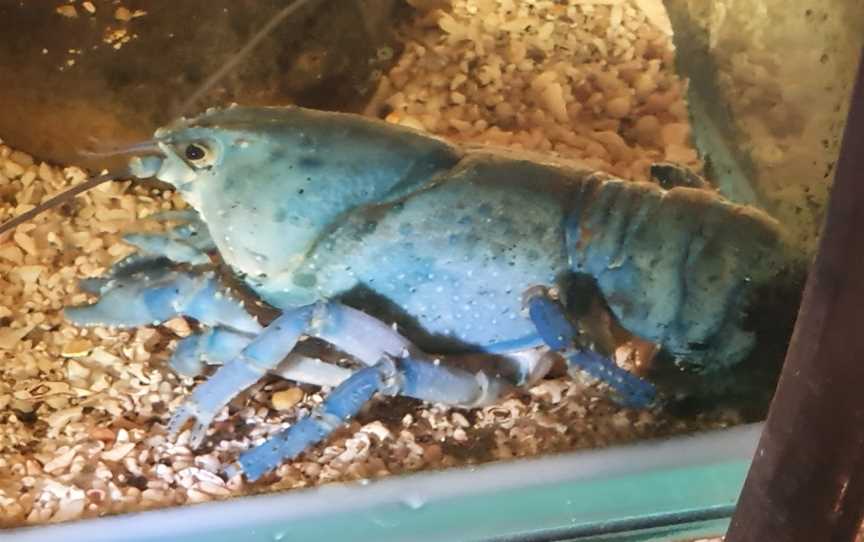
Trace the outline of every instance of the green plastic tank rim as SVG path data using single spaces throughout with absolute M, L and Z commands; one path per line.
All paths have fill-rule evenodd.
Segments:
M 628 540 L 632 538 L 595 538 L 661 527 L 667 532 L 686 532 L 687 524 L 726 519 L 734 506 L 761 433 L 761 423 L 722 430 L 615 447 L 388 478 L 365 483 L 331 484 L 314 488 L 58 524 L 0 531 L 3 542 L 41 542 L 48 540 L 99 542 L 152 542 L 161 541 L 204 542 L 250 541 L 284 542 L 302 540 L 400 541 L 488 541 L 583 540 Z

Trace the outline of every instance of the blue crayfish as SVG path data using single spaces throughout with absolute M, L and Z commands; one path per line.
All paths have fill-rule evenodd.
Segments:
M 759 209 L 732 204 L 711 191 L 686 186 L 686 175 L 673 187 L 620 180 L 570 162 L 509 151 L 459 147 L 435 137 L 365 117 L 304 109 L 231 107 L 161 128 L 130 163 L 133 176 L 155 177 L 174 186 L 198 214 L 163 235 L 128 235 L 140 251 L 119 264 L 106 276 L 83 285 L 102 298 L 92 306 L 68 308 L 65 316 L 80 325 L 139 326 L 160 323 L 181 314 L 201 322 L 203 331 L 181 340 L 172 358 L 172 367 L 185 374 L 200 374 L 205 364 L 222 364 L 174 414 L 169 427 L 175 433 L 193 420 L 193 443 L 200 445 L 213 418 L 233 397 L 279 366 L 282 375 L 301 383 L 336 386 L 321 406 L 280 434 L 239 456 L 239 467 L 253 480 L 317 443 L 355 414 L 376 394 L 399 394 L 423 400 L 470 407 L 492 403 L 515 386 L 530 385 L 545 375 L 557 360 L 607 383 L 625 407 L 646 407 L 656 398 L 654 384 L 622 368 L 580 326 L 587 298 L 598 293 L 623 329 L 659 345 L 673 357 L 708 370 L 729 367 L 742 361 L 754 347 L 755 335 L 745 327 L 745 314 L 755 288 L 773 278 L 780 266 L 782 235 L 778 223 Z M 245 285 L 282 314 L 263 327 L 219 281 L 206 254 L 216 252 Z M 305 336 L 324 340 L 361 366 L 355 371 L 302 355 L 296 348 Z

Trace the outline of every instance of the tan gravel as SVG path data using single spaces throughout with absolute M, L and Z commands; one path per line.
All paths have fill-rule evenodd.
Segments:
M 186 206 L 173 192 L 156 192 L 124 182 L 100 186 L 60 209 L 45 214 L 0 238 L 0 526 L 34 524 L 199 502 L 247 494 L 593 447 L 739 422 L 736 412 L 727 412 L 685 422 L 655 411 L 635 412 L 616 409 L 602 392 L 578 380 L 553 379 L 489 408 L 466 411 L 401 399 L 378 400 L 329 440 L 254 485 L 220 475 L 238 453 L 283 428 L 323 400 L 321 391 L 268 377 L 218 415 L 203 450 L 191 450 L 188 431 L 171 441 L 166 435 L 167 418 L 189 392 L 193 382 L 172 373 L 165 364 L 179 334 L 188 333 L 187 323 L 128 331 L 74 328 L 62 320 L 61 308 L 88 300 L 76 285 L 81 278 L 97 276 L 133 250 L 119 239 L 122 231 L 160 228 L 144 219 L 153 212 Z M 462 141 L 511 146 L 577 157 L 626 178 L 645 179 L 651 161 L 673 160 L 699 166 L 689 142 L 682 81 L 671 72 L 669 36 L 637 7 L 646 1 L 588 0 L 557 1 L 465 0 L 418 2 L 432 6 L 405 32 L 406 50 L 382 87 L 376 102 L 389 121 L 415 126 Z M 0 145 L 0 222 L 85 179 L 84 171 L 41 163 L 22 152 Z

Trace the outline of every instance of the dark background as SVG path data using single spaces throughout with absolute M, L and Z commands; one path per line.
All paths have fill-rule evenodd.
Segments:
M 178 115 L 180 104 L 291 0 L 121 0 L 91 0 L 97 11 L 91 15 L 82 6 L 82 2 L 0 0 L 0 137 L 9 145 L 54 163 L 91 165 L 79 155 L 80 150 L 118 146 L 150 138 L 154 130 Z M 278 25 L 237 68 L 184 115 L 194 115 L 207 107 L 231 103 L 280 105 L 288 103 L 356 112 L 370 99 L 380 76 L 398 56 L 394 29 L 412 12 L 401 0 L 313 0 Z M 108 29 L 122 29 L 135 37 L 117 49 L 103 40 Z M 125 23 L 114 18 L 119 6 L 148 13 Z M 57 13 L 57 6 L 74 5 L 79 16 L 70 19 Z M 392 56 L 378 54 L 385 45 L 396 50 Z

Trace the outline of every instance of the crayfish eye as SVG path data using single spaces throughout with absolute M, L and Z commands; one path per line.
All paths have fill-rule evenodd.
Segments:
M 214 160 L 214 154 L 205 144 L 198 142 L 188 144 L 183 151 L 186 159 L 194 166 L 199 168 L 208 166 L 213 164 Z
M 190 144 L 186 149 L 185 153 L 187 158 L 194 161 L 202 159 L 206 155 L 206 151 L 201 147 L 195 144 Z

